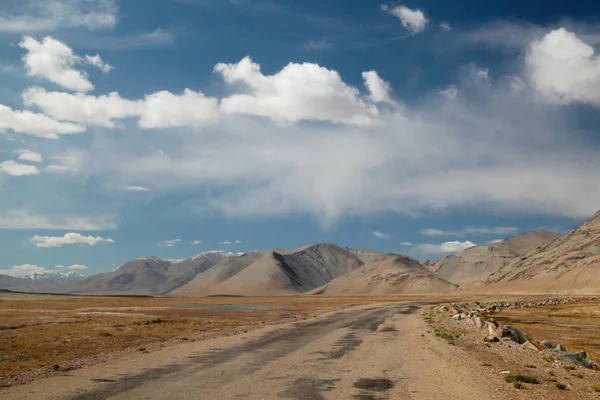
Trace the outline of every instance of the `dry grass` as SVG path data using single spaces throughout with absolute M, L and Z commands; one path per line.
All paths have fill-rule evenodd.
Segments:
M 16 377 L 34 369 L 45 367 L 60 369 L 71 368 L 74 361 L 132 348 L 143 349 L 153 344 L 167 345 L 174 340 L 194 340 L 206 334 L 250 329 L 283 320 L 305 319 L 331 309 L 377 301 L 390 301 L 390 298 L 377 298 L 280 297 L 260 298 L 222 297 L 207 298 L 137 297 L 108 297 L 14 294 L 0 293 L 0 387 Z M 218 305 L 239 304 L 256 304 L 280 307 L 271 309 L 239 310 L 207 309 L 185 309 L 172 307 L 190 304 Z

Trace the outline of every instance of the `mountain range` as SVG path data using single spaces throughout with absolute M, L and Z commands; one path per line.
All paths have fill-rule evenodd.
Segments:
M 235 295 L 254 296 L 307 294 L 314 295 L 361 295 L 430 294 L 453 293 L 457 291 L 533 292 L 575 292 L 600 293 L 600 211 L 571 232 L 561 236 L 549 231 L 528 232 L 496 242 L 472 247 L 461 252 L 431 261 L 419 261 L 403 255 L 382 253 L 366 249 L 348 249 L 329 243 L 303 246 L 292 250 L 276 249 L 243 253 L 216 251 L 204 252 L 185 259 L 173 260 L 156 257 L 137 258 L 110 272 L 86 277 L 73 273 L 40 274 L 18 278 L 0 274 L 0 289 L 39 292 L 56 292 L 76 294 L 163 294 L 177 296 Z

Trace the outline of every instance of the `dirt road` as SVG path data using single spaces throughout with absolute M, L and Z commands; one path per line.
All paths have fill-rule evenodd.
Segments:
M 462 399 L 499 398 L 494 390 L 497 383 L 481 376 L 480 367 L 467 358 L 463 352 L 429 334 L 420 314 L 421 304 L 416 302 L 365 306 L 332 313 L 303 322 L 266 328 L 241 335 L 179 345 L 149 354 L 140 353 L 128 359 L 71 372 L 66 375 L 43 379 L 28 385 L 9 388 L 0 392 L 0 397 L 6 400 L 44 399 L 87 400 L 114 399 L 156 400 L 201 399 L 291 399 L 308 400 L 331 399 Z

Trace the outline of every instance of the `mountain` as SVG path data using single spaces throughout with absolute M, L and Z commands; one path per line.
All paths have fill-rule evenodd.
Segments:
M 34 273 L 35 274 L 18 277 L 14 277 L 5 275 L 0 275 L 0 289 L 7 289 L 16 291 L 37 292 L 53 292 L 60 291 L 66 287 L 67 285 L 75 283 L 85 279 L 85 276 L 72 271 L 66 273 L 58 272 Z
M 544 231 L 535 231 L 508 238 L 499 242 L 472 247 L 454 255 L 450 255 L 424 264 L 428 269 L 442 278 L 464 287 L 482 285 L 489 276 L 508 264 L 512 260 L 550 242 L 560 236 L 552 232 Z
M 197 277 L 198 282 L 209 276 L 221 276 L 215 280 L 216 285 L 195 282 L 174 292 L 174 294 L 183 294 L 196 296 L 210 294 L 247 295 L 287 295 L 305 292 L 323 285 L 330 281 L 363 265 L 362 261 L 349 250 L 333 244 L 318 244 L 311 246 L 306 246 L 290 251 L 270 251 L 254 255 L 257 259 L 248 258 L 241 260 L 236 260 L 234 264 L 219 265 L 215 271 L 210 271 Z M 221 279 L 231 275 L 228 279 Z
M 170 295 L 189 296 L 198 296 L 210 293 L 213 288 L 237 274 L 256 261 L 265 256 L 266 252 L 252 252 L 234 257 L 230 257 L 222 261 L 205 271 L 198 274 L 193 280 L 169 293 Z
M 508 287 L 512 290 L 527 291 L 581 292 L 596 293 L 600 292 L 600 211 L 575 229 L 543 246 L 513 260 L 505 266 L 489 276 L 485 282 L 502 287 Z
M 177 260 L 164 259 L 156 256 L 144 258 L 138 258 L 127 263 L 116 270 L 111 272 L 92 276 L 68 288 L 70 293 L 105 293 L 134 294 L 149 293 L 162 294 L 173 290 L 189 282 L 198 274 L 205 271 L 219 262 L 240 254 L 221 251 L 209 251 L 185 259 Z
M 377 256 L 370 255 L 369 262 L 357 269 L 333 280 L 322 287 L 311 292 L 311 294 L 326 295 L 388 295 L 430 293 L 446 293 L 455 291 L 458 286 L 437 276 L 412 258 L 395 254 L 381 254 Z

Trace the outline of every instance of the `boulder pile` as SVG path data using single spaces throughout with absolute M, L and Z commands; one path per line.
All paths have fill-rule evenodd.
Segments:
M 572 298 L 564 298 L 541 300 L 533 302 L 500 302 L 482 303 L 476 302 L 472 305 L 455 303 L 438 307 L 437 311 L 458 322 L 474 325 L 478 329 L 483 329 L 487 331 L 483 339 L 487 343 L 495 343 L 504 340 L 509 340 L 519 344 L 524 348 L 539 352 L 546 351 L 556 354 L 558 358 L 568 361 L 576 365 L 593 369 L 600 370 L 600 366 L 588 358 L 585 351 L 569 352 L 560 344 L 556 344 L 548 340 L 536 341 L 521 331 L 509 325 L 500 327 L 494 319 L 488 317 L 492 313 L 504 309 L 541 306 L 546 305 L 566 304 L 573 302 L 579 302 L 592 299 L 576 297 Z

